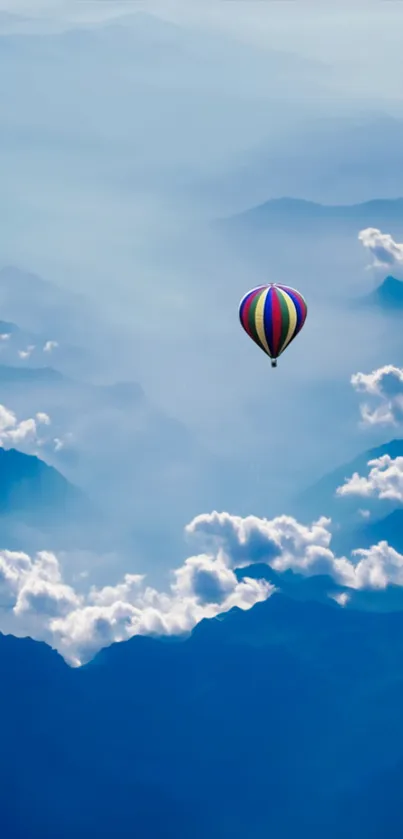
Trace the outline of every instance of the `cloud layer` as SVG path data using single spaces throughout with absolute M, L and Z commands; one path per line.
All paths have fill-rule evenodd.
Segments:
M 302 575 L 329 574 L 338 584 L 357 589 L 364 588 L 381 589 L 392 583 L 403 586 L 403 557 L 384 541 L 367 550 L 354 551 L 351 559 L 336 556 L 330 548 L 330 520 L 323 518 L 307 527 L 287 515 L 270 520 L 250 516 L 245 518 L 215 512 L 197 516 L 186 528 L 186 535 L 201 552 L 191 556 L 171 574 L 172 581 L 166 592 L 147 586 L 144 576 L 127 573 L 119 583 L 99 588 L 91 586 L 85 592 L 65 583 L 59 558 L 50 552 L 41 552 L 32 557 L 24 553 L 5 551 L 0 552 L 0 630 L 18 635 L 30 635 L 57 648 L 70 664 L 78 665 L 89 659 L 101 648 L 113 642 L 125 640 L 137 634 L 169 635 L 188 633 L 201 619 L 215 616 L 234 607 L 247 609 L 271 596 L 275 588 L 266 581 L 246 577 L 239 581 L 233 570 L 255 563 L 265 563 L 280 572 L 290 569 Z

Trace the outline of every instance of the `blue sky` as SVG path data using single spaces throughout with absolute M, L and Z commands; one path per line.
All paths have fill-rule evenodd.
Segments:
M 399 335 L 382 313 L 359 303 L 391 272 L 401 277 L 399 211 L 380 227 L 381 210 L 364 217 L 359 207 L 349 219 L 310 216 L 309 205 L 299 221 L 290 202 L 281 225 L 274 216 L 262 234 L 245 224 L 223 230 L 217 221 L 275 198 L 301 198 L 325 204 L 351 204 L 403 195 L 400 35 L 403 7 L 397 2 L 327 9 L 308 3 L 113 3 L 99 2 L 0 3 L 0 151 L 2 166 L 0 263 L 40 275 L 68 295 L 78 292 L 88 299 L 68 321 L 65 306 L 28 328 L 41 332 L 41 342 L 60 338 L 89 348 L 99 360 L 98 370 L 83 377 L 98 385 L 124 380 L 139 383 L 144 394 L 135 421 L 110 407 L 101 417 L 88 409 L 88 395 L 78 388 L 64 411 L 51 390 L 13 396 L 15 417 L 5 429 L 11 440 L 20 422 L 48 412 L 53 424 L 41 451 L 46 459 L 104 504 L 117 522 L 151 533 L 147 564 L 165 574 L 189 555 L 181 533 L 190 522 L 217 509 L 236 517 L 270 518 L 287 512 L 289 497 L 321 474 L 375 444 L 399 434 L 399 413 L 378 384 L 360 388 L 382 411 L 370 414 L 350 377 L 395 365 L 395 379 L 403 362 Z M 307 326 L 272 372 L 263 354 L 246 339 L 238 323 L 238 301 L 248 289 L 269 279 L 297 286 L 309 300 Z M 55 631 L 63 648 L 88 648 L 72 639 L 80 624 L 85 634 L 98 606 L 116 607 L 117 591 L 80 595 L 67 589 L 53 561 L 39 559 L 31 574 L 58 587 L 65 625 Z M 135 608 L 161 608 L 161 594 L 132 595 L 133 583 L 117 583 L 124 573 L 144 572 L 144 564 L 126 554 L 114 558 L 101 584 L 124 585 L 123 628 Z M 259 597 L 267 589 L 240 590 L 218 552 L 214 554 L 227 597 Z M 203 613 L 191 586 L 189 570 L 180 572 L 193 617 L 177 619 L 188 627 Z M 328 536 L 325 524 L 318 537 L 323 559 L 345 581 L 354 572 L 326 553 Z M 359 239 L 360 230 L 374 227 L 377 247 L 391 248 L 392 259 L 375 263 L 374 239 Z M 76 440 L 78 459 L 68 457 L 69 438 Z M 74 624 L 73 605 L 86 617 Z M 69 373 L 78 379 L 83 368 L 72 366 Z M 238 535 L 242 529 L 237 518 L 229 520 Z M 67 442 L 63 450 L 53 444 L 56 438 Z M 307 554 L 304 567 L 317 567 Z M 219 520 L 227 536 L 228 522 Z

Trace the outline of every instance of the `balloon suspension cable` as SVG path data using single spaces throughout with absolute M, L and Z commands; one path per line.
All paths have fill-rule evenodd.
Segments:
M 277 366 L 277 359 L 272 359 L 271 364 L 272 368 L 278 367 Z

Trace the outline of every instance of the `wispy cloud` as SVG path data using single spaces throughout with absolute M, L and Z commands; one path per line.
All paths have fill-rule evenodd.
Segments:
M 59 344 L 57 341 L 49 340 L 48 340 L 43 347 L 43 352 L 50 353 L 55 349 L 58 348 Z

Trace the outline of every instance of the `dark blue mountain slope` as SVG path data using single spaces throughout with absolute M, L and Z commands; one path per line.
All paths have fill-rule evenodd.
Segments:
M 58 471 L 35 456 L 25 454 L 17 450 L 0 448 L 0 516 L 11 514 L 23 516 L 25 521 L 31 521 L 39 526 L 44 523 L 64 516 L 72 512 L 84 511 L 88 512 L 89 504 L 84 494 L 65 479 Z
M 397 508 L 386 516 L 365 522 L 351 528 L 343 530 L 336 538 L 336 543 L 339 548 L 347 550 L 359 548 L 368 548 L 380 541 L 385 541 L 399 553 L 403 553 L 403 508 Z
M 86 548 L 94 550 L 104 548 L 113 540 L 108 523 L 103 519 L 96 506 L 83 492 L 65 478 L 61 473 L 35 456 L 25 454 L 14 449 L 6 450 L 0 447 L 0 549 L 23 550 L 29 553 L 45 549 L 49 550 Z
M 395 767 L 403 756 L 403 613 L 375 614 L 342 609 L 334 604 L 296 601 L 278 593 L 246 613 L 235 609 L 217 619 L 201 622 L 187 641 L 139 638 L 107 648 L 85 667 L 72 671 L 52 650 L 31 641 L 0 637 L 0 663 L 4 688 L 0 694 L 0 711 L 4 726 L 0 760 L 1 782 L 0 833 L 10 839 L 83 839 L 87 836 L 216 839 L 220 837 L 290 839 L 302 833 L 316 839 L 325 835 L 340 839 L 346 835 L 345 817 L 354 810 L 356 821 L 362 814 L 361 792 L 377 777 Z M 372 809 L 381 830 L 391 814 L 382 815 L 375 801 Z M 371 822 L 372 800 L 364 796 L 366 824 Z

